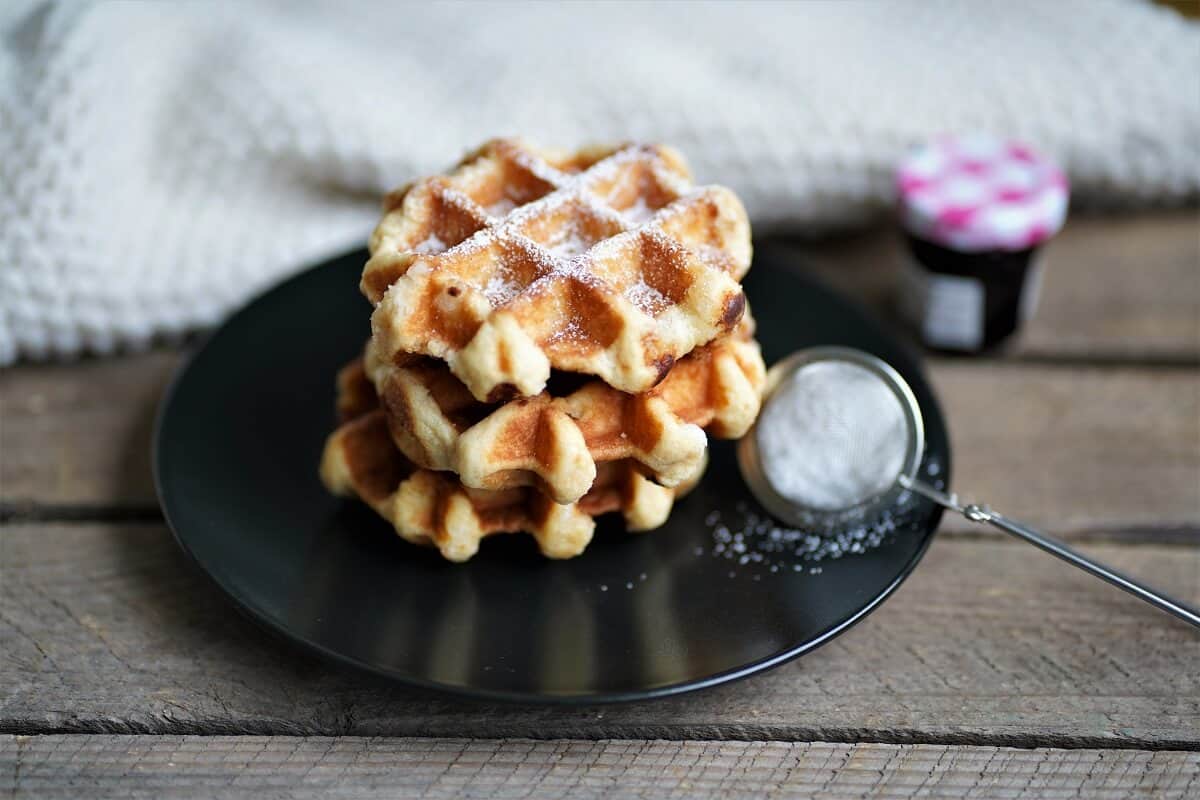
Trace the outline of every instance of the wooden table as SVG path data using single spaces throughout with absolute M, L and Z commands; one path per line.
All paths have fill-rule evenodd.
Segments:
M 0 791 L 17 796 L 191 795 L 320 796 L 524 797 L 587 796 L 754 797 L 796 795 L 899 797 L 1200 797 L 1200 635 L 1169 617 L 1021 543 L 949 518 L 922 565 L 891 601 L 856 628 L 808 657 L 746 681 L 659 702 L 575 709 L 476 704 L 402 688 L 328 666 L 262 633 L 184 561 L 162 523 L 152 490 L 148 454 L 152 412 L 180 354 L 162 351 L 64 366 L 23 366 L 0 373 L 0 733 Z M 1052 246 L 1042 309 L 1021 343 L 999 358 L 932 360 L 930 368 L 951 424 L 958 486 L 1194 603 L 1200 602 L 1200 219 L 1194 211 L 1141 217 L 1077 219 Z M 895 236 L 887 231 L 832 241 L 787 244 L 825 277 L 871 302 L 881 303 L 894 274 Z

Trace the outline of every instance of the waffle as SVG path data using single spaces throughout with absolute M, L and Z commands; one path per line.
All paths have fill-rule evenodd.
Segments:
M 515 140 L 495 140 L 469 156 L 450 175 L 427 178 L 388 196 L 384 217 L 370 240 L 371 257 L 362 274 L 362 291 L 377 306 L 372 318 L 373 335 L 384 360 L 412 352 L 444 360 L 478 401 L 541 393 L 554 369 L 597 376 L 612 387 L 631 394 L 646 391 L 663 378 L 675 360 L 733 328 L 743 314 L 744 297 L 738 282 L 751 264 L 750 230 L 744 209 L 732 191 L 719 186 L 693 187 L 686 164 L 676 151 L 659 145 L 586 150 L 566 155 L 537 150 Z
M 674 488 L 665 488 L 643 475 L 636 463 L 628 459 L 601 464 L 592 487 L 575 504 L 559 505 L 530 486 L 496 491 L 468 489 L 448 473 L 418 468 L 397 449 L 389 435 L 387 422 L 361 369 L 349 368 L 339 375 L 339 413 L 343 421 L 326 442 L 320 469 L 323 482 L 334 494 L 359 497 L 394 526 L 399 536 L 413 543 L 435 546 L 447 560 L 462 562 L 475 555 L 483 538 L 494 533 L 526 531 L 533 535 L 542 553 L 549 558 L 568 558 L 581 554 L 593 536 L 595 516 L 620 510 L 628 530 L 641 532 L 664 524 L 676 497 L 691 488 L 701 477 L 705 464 L 703 459 L 689 478 Z
M 753 340 L 753 322 L 748 313 L 732 333 L 697 349 L 674 365 L 664 380 L 645 394 L 626 395 L 593 378 L 560 395 L 551 390 L 496 406 L 480 404 L 442 362 L 425 357 L 410 357 L 402 367 L 376 359 L 371 344 L 367 350 L 368 371 L 378 391 L 395 444 L 409 459 L 425 468 L 456 472 L 465 486 L 482 489 L 502 489 L 531 485 L 561 504 L 578 501 L 593 484 L 600 464 L 632 458 L 656 481 L 667 488 L 687 479 L 704 458 L 707 442 L 705 431 L 722 439 L 742 436 L 758 414 L 765 369 L 757 343 Z M 347 369 L 360 373 L 365 368 L 359 363 Z

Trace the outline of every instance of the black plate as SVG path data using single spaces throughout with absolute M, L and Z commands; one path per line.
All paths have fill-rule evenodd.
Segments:
M 467 565 L 445 563 L 435 552 L 405 543 L 364 507 L 328 496 L 316 474 L 324 438 L 333 426 L 334 373 L 358 352 L 369 330 L 367 305 L 356 288 L 365 255 L 358 251 L 305 272 L 255 299 L 214 334 L 178 374 L 160 409 L 155 445 L 155 472 L 161 506 L 181 546 L 252 618 L 326 657 L 407 683 L 489 699 L 596 702 L 646 698 L 714 685 L 778 665 L 827 641 L 874 609 L 915 568 L 941 515 L 932 504 L 920 504 L 885 542 L 864 552 L 815 564 L 788 553 L 741 565 L 731 543 L 722 553 L 714 541 L 714 510 L 729 522 L 757 509 L 741 480 L 730 441 L 713 443 L 710 469 L 699 488 L 678 503 L 665 527 L 645 535 L 626 534 L 618 521 L 603 521 L 584 555 L 561 563 L 542 559 L 528 536 L 493 536 Z M 943 418 L 916 361 L 858 307 L 767 254 L 760 254 L 745 284 L 768 364 L 805 345 L 840 344 L 873 352 L 894 365 L 912 386 L 925 416 L 928 459 L 948 478 L 949 454 Z

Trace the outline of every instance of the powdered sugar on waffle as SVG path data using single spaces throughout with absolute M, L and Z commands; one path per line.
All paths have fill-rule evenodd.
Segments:
M 635 202 L 621 212 L 625 219 L 636 225 L 640 225 L 650 220 L 658 209 L 653 209 L 648 205 L 643 197 L 639 196 Z
M 670 303 L 663 294 L 643 280 L 631 285 L 625 293 L 627 299 L 643 312 L 651 316 L 655 315 Z
M 485 211 L 490 217 L 496 220 L 502 219 L 512 212 L 518 206 L 511 198 L 505 197 L 485 208 Z
M 543 215 L 567 203 L 579 203 L 590 214 L 609 223 L 617 233 L 651 225 L 660 209 L 652 209 L 641 196 L 625 211 L 619 212 L 596 197 L 588 187 L 613 177 L 622 165 L 657 154 L 651 146 L 637 145 L 622 149 L 577 174 L 565 173 L 521 149 L 505 153 L 513 162 L 555 188 L 550 193 L 518 207 L 511 198 L 506 197 L 483 209 L 461 190 L 443 185 L 440 189 L 445 200 L 478 216 L 479 210 L 488 217 L 490 225 L 447 251 L 452 252 L 465 247 L 484 247 L 505 237 L 512 237 Z M 574 221 L 553 241 L 541 244 L 530 241 L 533 246 L 549 254 L 546 273 L 582 278 L 581 263 L 568 264 L 564 261 L 575 261 L 597 243 L 582 234 Z
M 414 272 L 407 261 L 396 264 L 389 253 L 410 249 L 399 237 L 375 244 L 362 283 L 377 307 L 372 327 L 388 352 L 419 352 L 445 357 L 476 398 L 485 399 L 501 384 L 513 385 L 520 394 L 537 394 L 556 365 L 569 362 L 574 370 L 597 375 L 616 389 L 636 393 L 654 384 L 662 367 L 727 329 L 738 306 L 739 281 L 749 261 L 749 232 L 744 210 L 728 190 L 717 186 L 694 191 L 683 159 L 670 148 L 653 145 L 632 146 L 605 154 L 592 150 L 565 157 L 542 152 L 507 139 L 486 144 L 449 174 L 420 181 L 412 208 L 397 208 L 385 231 L 405 231 L 404 214 L 414 221 L 448 215 L 447 231 L 475 231 L 465 238 L 450 240 L 448 250 L 420 258 L 436 276 Z M 448 290 L 435 295 L 446 306 L 428 325 L 411 323 L 410 304 L 433 286 L 468 286 L 467 297 Z M 708 242 L 731 250 L 718 269 L 692 251 Z M 579 313 L 596 314 L 600 324 L 574 331 L 564 318 Z M 492 215 L 497 197 L 527 200 L 499 220 Z M 482 324 L 467 342 L 454 341 L 463 334 L 456 319 Z M 502 308 L 510 315 L 483 326 L 485 316 Z M 545 349 L 565 340 L 579 343 L 581 347 Z M 699 280 L 708 288 L 703 292 L 683 291 Z M 683 295 L 676 298 L 667 285 L 679 286 Z M 443 240 L 455 235 L 437 230 Z
M 479 205 L 471 198 L 461 190 L 442 184 L 438 188 L 444 202 L 455 206 L 466 211 L 477 218 L 480 217 L 480 210 L 486 215 L 486 210 L 481 209 Z
M 727 272 L 732 272 L 735 266 L 729 255 L 719 248 L 707 245 L 699 245 L 691 248 L 692 252 L 699 258 L 712 268 L 721 270 Z
M 538 157 L 524 147 L 511 147 L 507 148 L 506 155 L 511 161 L 543 181 L 557 187 L 562 187 L 571 181 L 571 176 L 553 167 L 547 160 Z
M 490 304 L 494 307 L 505 305 L 515 297 L 521 289 L 520 285 L 511 280 L 510 276 L 503 270 L 498 270 L 489 277 L 488 283 L 483 287 L 483 292 Z
M 564 325 L 558 328 L 549 338 L 549 343 L 556 344 L 566 341 L 570 341 L 582 338 L 583 333 L 583 329 L 577 320 L 571 319 Z
M 544 245 L 555 257 L 562 259 L 573 259 L 590 249 L 593 243 L 582 236 L 578 228 L 573 225 L 562 231 L 560 236 Z
M 565 277 L 595 285 L 600 282 L 587 261 L 587 255 L 598 243 L 623 238 L 632 244 L 639 230 L 648 232 L 673 253 L 684 249 L 658 227 L 658 219 L 671 212 L 674 202 L 654 209 L 640 193 L 629 207 L 619 212 L 610 205 L 611 198 L 600 199 L 591 188 L 616 177 L 620 168 L 638 160 L 662 158 L 651 145 L 631 145 L 615 152 L 576 174 L 562 171 L 522 148 L 506 148 L 504 155 L 515 164 L 555 188 L 535 200 L 519 205 L 507 195 L 484 209 L 463 191 L 442 181 L 437 188 L 444 201 L 466 211 L 487 226 L 452 247 L 432 233 L 412 249 L 422 255 L 452 254 L 486 248 L 502 240 L 516 241 L 542 265 L 539 276 L 527 285 L 531 288 L 541 282 Z M 539 243 L 520 232 L 542 217 L 571 202 L 580 206 L 590 215 L 609 224 L 615 233 L 611 237 L 596 239 L 585 235 L 578 219 L 570 219 L 551 241 Z M 479 287 L 493 308 L 510 302 L 526 288 L 503 273 L 502 266 Z M 625 291 L 626 296 L 638 309 L 652 315 L 670 302 L 642 280 Z M 654 169 L 656 180 L 679 201 L 692 201 L 702 193 L 704 188 L 689 188 L 687 181 L 665 169 Z M 717 248 L 697 246 L 694 253 L 707 263 L 727 270 L 728 257 Z
M 640 160 L 662 158 L 653 146 L 635 145 L 619 150 L 576 174 L 556 169 L 551 163 L 521 148 L 506 147 L 503 155 L 515 164 L 554 188 L 547 194 L 520 206 L 508 195 L 483 208 L 462 190 L 440 181 L 437 189 L 445 202 L 462 209 L 486 226 L 460 243 L 450 246 L 433 233 L 411 249 L 423 255 L 451 254 L 490 247 L 501 240 L 516 241 L 541 264 L 540 274 L 529 286 L 545 280 L 565 277 L 594 284 L 599 283 L 587 262 L 586 254 L 605 237 L 595 238 L 584 233 L 582 220 L 572 219 L 549 241 L 537 243 L 521 232 L 564 205 L 576 204 L 588 215 L 611 228 L 613 234 L 607 240 L 624 235 L 632 241 L 631 231 L 650 229 L 665 209 L 652 207 L 641 193 L 627 209 L 619 211 L 594 194 L 592 187 L 615 178 L 622 167 Z M 525 287 L 502 273 L 502 266 L 478 286 L 493 307 L 506 304 L 519 295 Z M 653 313 L 669 303 L 666 298 L 643 283 L 630 288 L 626 295 L 634 305 L 647 313 Z M 670 194 L 695 196 L 688 189 L 687 182 L 667 170 L 654 168 L 656 180 Z M 660 232 L 661 240 L 679 246 Z
M 414 247 L 414 252 L 421 254 L 434 254 L 444 252 L 447 248 L 445 243 L 434 233 L 430 233 L 426 238 Z

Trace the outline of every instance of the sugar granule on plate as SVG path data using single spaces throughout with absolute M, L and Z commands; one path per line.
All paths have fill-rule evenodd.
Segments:
M 918 495 L 905 489 L 896 498 L 895 505 L 867 519 L 843 520 L 836 528 L 814 529 L 795 528 L 784 525 L 752 504 L 740 502 L 725 510 L 713 510 L 702 520 L 710 533 L 710 546 L 696 549 L 696 554 L 724 560 L 757 573 L 763 571 L 772 574 L 820 574 L 820 563 L 864 553 L 889 543 L 898 535 L 919 534 L 926 523 L 929 505 Z M 941 461 L 935 455 L 927 454 L 917 473 L 926 482 L 938 490 L 945 487 Z
M 908 445 L 907 422 L 903 408 L 888 386 L 868 369 L 845 361 L 820 361 L 800 368 L 776 391 L 763 410 L 755 432 L 765 475 L 776 492 L 802 507 L 823 511 L 848 509 L 883 492 L 893 485 L 903 468 Z

